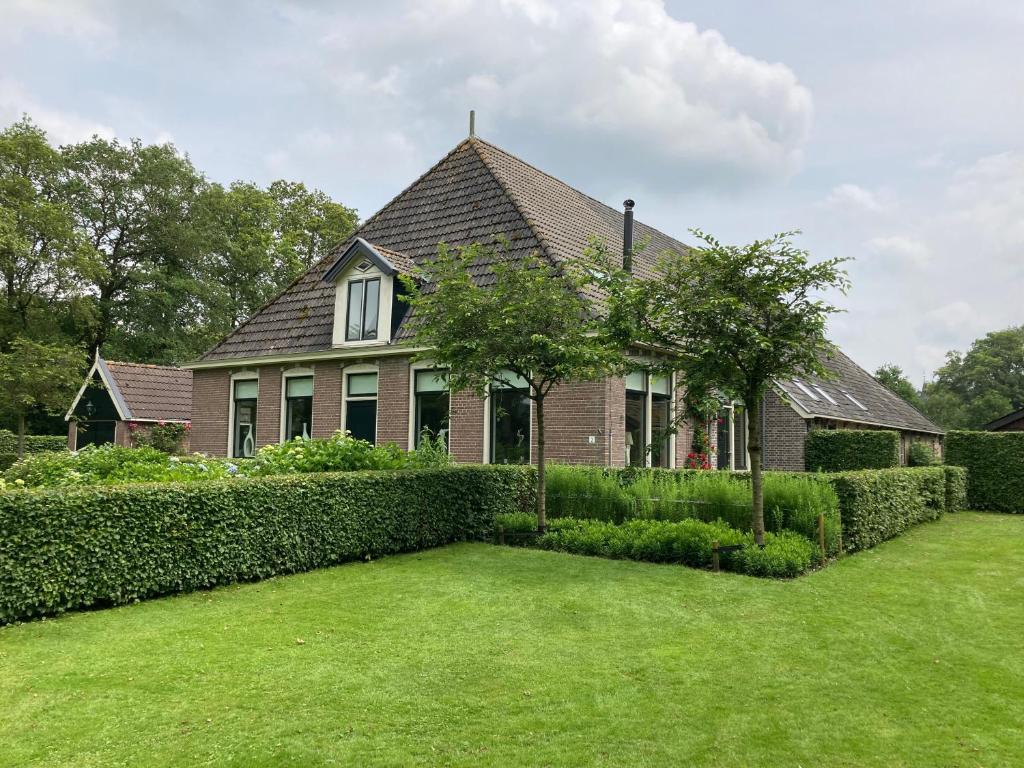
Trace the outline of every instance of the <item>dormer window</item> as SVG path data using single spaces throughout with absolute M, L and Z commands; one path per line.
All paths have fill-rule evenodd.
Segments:
M 346 341 L 376 340 L 377 336 L 380 290 L 380 278 L 352 280 L 348 284 L 348 296 L 346 330 Z

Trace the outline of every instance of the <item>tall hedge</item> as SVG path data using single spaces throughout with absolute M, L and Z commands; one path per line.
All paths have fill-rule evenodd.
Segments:
M 835 430 L 815 429 L 807 433 L 805 444 L 805 468 L 809 471 L 837 472 L 854 470 L 891 468 L 899 466 L 899 433 L 891 430 Z
M 967 500 L 970 507 L 975 509 L 1017 513 L 1024 512 L 1024 432 L 953 431 L 946 434 L 945 457 L 948 464 L 967 467 Z
M 148 597 L 308 570 L 351 560 L 425 548 L 481 535 L 491 528 L 496 514 L 520 511 L 531 502 L 533 474 L 532 468 L 466 466 L 434 469 L 301 475 L 196 483 L 157 484 L 7 491 L 0 494 L 0 623 L 94 605 L 121 604 Z
M 947 465 L 942 465 L 945 475 L 945 496 L 947 512 L 959 512 L 967 507 L 967 479 L 968 473 L 966 467 Z
M 946 473 L 943 467 L 921 467 L 854 471 L 821 476 L 829 481 L 839 497 L 845 549 L 851 551 L 866 549 L 899 535 L 914 524 L 941 517 L 946 507 Z
M 68 444 L 68 436 L 60 435 L 25 435 L 25 453 L 32 453 L 67 450 Z M 6 429 L 0 429 L 0 454 L 17 454 L 18 438 L 16 433 Z

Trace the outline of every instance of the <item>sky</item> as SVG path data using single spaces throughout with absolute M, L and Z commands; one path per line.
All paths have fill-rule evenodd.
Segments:
M 370 216 L 467 135 L 469 109 L 477 110 L 477 134 L 614 207 L 635 198 L 637 218 L 683 240 L 694 227 L 739 244 L 780 231 L 802 230 L 796 242 L 816 259 L 847 256 L 852 288 L 830 326 L 831 338 L 864 367 L 898 363 L 916 383 L 931 374 L 949 349 L 962 349 L 988 331 L 1024 323 L 1024 3 L 1008 0 L 837 3 L 650 0 L 381 0 L 377 2 L 133 2 L 118 0 L 0 0 L 0 125 L 29 114 L 57 144 L 80 141 L 93 135 L 176 144 L 212 180 L 301 181 Z

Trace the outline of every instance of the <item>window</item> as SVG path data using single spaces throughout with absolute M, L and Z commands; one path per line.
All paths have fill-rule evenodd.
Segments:
M 440 437 L 447 446 L 448 444 L 450 397 L 448 389 L 447 371 L 433 369 L 416 371 L 414 385 L 414 430 L 413 441 L 414 447 L 419 447 L 422 435 L 425 431 L 433 438 Z
M 747 412 L 742 404 L 735 403 L 733 409 L 733 470 L 747 470 L 747 450 L 748 428 Z
M 814 389 L 819 393 L 829 402 L 835 405 L 839 405 L 836 401 L 828 392 L 824 390 L 821 386 L 815 385 Z
M 490 453 L 491 462 L 497 464 L 524 464 L 530 461 L 531 414 L 528 385 L 523 378 L 508 372 L 502 375 L 503 381 L 492 381 L 490 388 Z
M 350 281 L 348 285 L 348 296 L 346 330 L 346 341 L 372 340 L 377 338 L 377 332 L 380 289 L 380 278 L 375 278 Z
M 732 406 L 721 408 L 717 416 L 717 469 L 722 470 L 732 469 L 732 449 L 733 443 L 732 436 Z
M 292 376 L 285 378 L 285 441 L 298 437 L 309 439 L 311 434 L 312 424 L 313 376 Z
M 626 457 L 628 466 L 646 466 L 647 442 L 647 375 L 643 372 L 628 373 L 626 379 L 625 428 Z
M 238 380 L 233 383 L 232 445 L 231 456 L 241 458 L 254 456 L 256 445 L 256 422 L 258 391 L 258 380 L 251 379 L 247 380 Z
M 793 382 L 798 388 L 806 394 L 813 400 L 817 401 L 819 399 L 805 384 L 798 380 L 793 379 Z
M 847 399 L 862 410 L 866 411 L 869 409 L 865 406 L 853 396 L 849 393 L 844 391 L 843 393 Z
M 378 373 L 352 373 L 347 375 L 346 386 L 346 402 L 345 429 L 355 438 L 375 443 L 376 435 Z
M 651 391 L 651 439 L 652 443 L 651 460 L 652 466 L 666 468 L 670 468 L 671 442 L 671 382 L 668 377 L 656 376 L 651 379 L 650 387 Z

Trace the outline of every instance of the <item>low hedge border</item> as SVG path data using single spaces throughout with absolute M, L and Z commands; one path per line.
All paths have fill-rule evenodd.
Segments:
M 895 468 L 899 466 L 899 433 L 891 430 L 837 430 L 815 429 L 807 433 L 805 444 L 805 468 L 809 471 L 836 472 L 869 469 Z
M 1024 512 L 1024 432 L 952 431 L 946 434 L 945 453 L 947 464 L 967 467 L 967 502 L 972 509 L 1017 513 Z
M 123 604 L 149 597 L 309 570 L 352 560 L 426 548 L 488 534 L 497 514 L 523 510 L 531 502 L 536 473 L 528 467 L 461 466 L 433 469 L 282 476 L 203 483 L 179 483 L 8 491 L 0 494 L 0 624 L 89 606 Z
M 738 546 L 742 548 L 720 552 L 720 567 L 725 570 L 766 578 L 791 578 L 801 575 L 820 562 L 820 553 L 806 538 L 794 532 L 766 533 L 764 549 L 755 545 L 752 534 L 736 530 L 724 522 L 707 522 L 691 519 L 674 522 L 636 518 L 620 523 L 572 518 L 560 518 L 551 520 L 547 534 L 535 537 L 525 536 L 536 523 L 529 515 L 498 516 L 497 525 L 503 532 L 525 534 L 518 542 L 533 547 L 582 555 L 660 563 L 671 563 L 703 568 L 711 567 L 714 541 L 723 546 Z
M 66 451 L 68 447 L 68 438 L 64 435 L 25 435 L 25 453 L 35 453 L 57 451 Z M 17 454 L 18 438 L 16 433 L 5 429 L 0 429 L 0 454 Z

